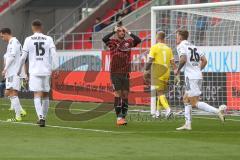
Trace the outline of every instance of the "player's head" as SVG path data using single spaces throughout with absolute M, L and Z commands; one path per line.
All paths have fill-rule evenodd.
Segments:
M 126 34 L 125 32 L 126 32 L 124 28 L 121 26 L 119 26 L 116 33 L 118 38 L 120 39 L 124 39 Z
M 157 32 L 157 42 L 162 43 L 166 42 L 165 41 L 165 32 L 161 31 Z
M 2 28 L 0 31 L 0 35 L 1 39 L 7 42 L 9 41 L 12 36 L 11 29 L 7 28 Z
M 177 31 L 176 40 L 177 44 L 180 44 L 183 40 L 187 40 L 189 35 L 189 32 L 186 30 L 179 30 Z
M 39 20 L 34 20 L 32 23 L 32 29 L 33 33 L 38 32 L 40 32 L 40 34 L 43 30 L 43 26 L 41 21 Z

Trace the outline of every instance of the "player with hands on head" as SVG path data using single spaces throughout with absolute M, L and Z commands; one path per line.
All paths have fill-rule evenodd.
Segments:
M 121 25 L 122 26 L 115 26 L 113 32 L 112 32 L 104 36 L 102 40 L 110 50 L 110 74 L 111 80 L 114 90 L 115 97 L 114 98 L 114 106 L 117 117 L 117 125 L 126 125 L 127 123 L 126 119 L 128 108 L 128 104 L 129 82 L 129 74 L 131 71 L 131 50 L 132 48 L 137 46 L 141 41 L 141 39 L 137 36 L 130 32 L 129 32 L 127 28 Z M 127 33 L 131 38 L 126 38 Z M 111 38 L 111 37 L 115 35 L 115 37 Z

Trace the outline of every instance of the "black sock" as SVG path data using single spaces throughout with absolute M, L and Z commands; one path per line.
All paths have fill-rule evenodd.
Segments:
M 121 98 L 119 97 L 115 97 L 114 102 L 114 106 L 117 117 L 120 117 L 121 115 L 122 110 L 121 103 Z
M 128 110 L 128 99 L 122 99 L 122 114 L 123 118 L 125 118 L 127 114 Z

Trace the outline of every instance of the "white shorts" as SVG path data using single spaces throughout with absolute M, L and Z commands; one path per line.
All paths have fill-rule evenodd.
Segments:
M 30 75 L 29 82 L 29 87 L 30 91 L 37 92 L 49 92 L 50 90 L 50 76 L 36 76 Z
M 15 90 L 20 91 L 21 89 L 21 82 L 20 77 L 16 75 L 15 77 L 15 75 L 13 76 L 7 77 L 6 80 L 6 89 L 9 90 Z
M 190 79 L 186 78 L 185 80 L 186 90 L 187 91 L 185 91 L 188 97 L 193 97 L 200 96 L 202 92 L 202 79 Z

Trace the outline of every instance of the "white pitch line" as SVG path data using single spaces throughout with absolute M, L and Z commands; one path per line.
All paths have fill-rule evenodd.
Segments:
M 194 118 L 201 119 L 214 120 L 219 120 L 219 118 L 215 118 L 203 117 L 192 117 Z M 236 119 L 230 119 L 226 118 L 226 121 L 231 121 L 240 122 L 240 120 Z
M 65 129 L 72 130 L 76 130 L 89 131 L 94 132 L 107 133 L 111 133 L 124 134 L 133 133 L 131 132 L 119 132 L 115 131 L 103 130 L 95 129 L 79 128 L 69 127 L 63 126 L 47 125 L 46 126 L 46 127 L 53 128 Z M 0 120 L 0 122 L 7 123 L 18 124 L 25 125 L 38 126 L 38 124 L 25 122 L 8 122 L 4 120 Z

